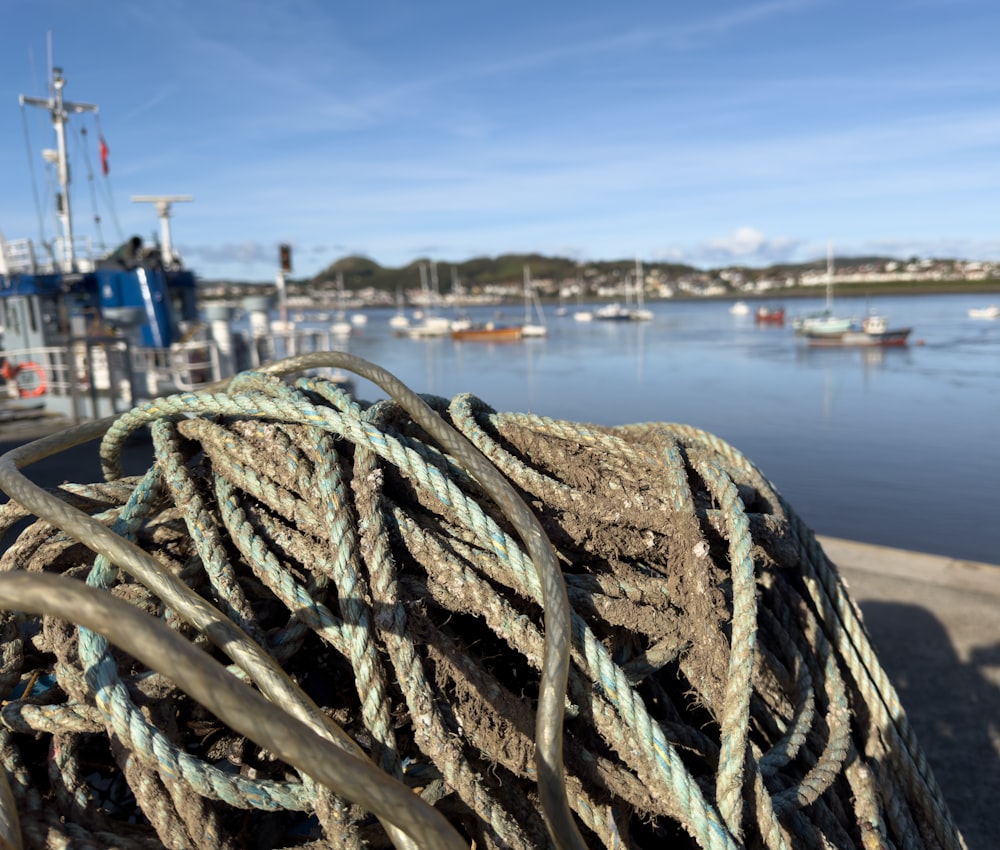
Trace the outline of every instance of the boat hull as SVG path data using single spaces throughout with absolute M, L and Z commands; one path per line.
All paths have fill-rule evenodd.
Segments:
M 808 344 L 813 347 L 901 347 L 907 345 L 911 329 L 906 328 L 876 333 L 870 333 L 863 331 L 848 331 L 840 333 L 806 333 Z
M 452 331 L 451 336 L 453 340 L 464 341 L 511 342 L 520 340 L 523 335 L 521 326 L 506 326 L 502 327 L 474 327 Z
M 755 313 L 755 319 L 758 324 L 783 325 L 785 320 L 785 312 L 783 308 L 774 308 L 761 306 Z
M 1000 318 L 1000 308 L 996 305 L 992 305 L 984 308 L 973 308 L 968 310 L 968 314 L 969 318 L 978 319 L 987 319 L 991 320 Z

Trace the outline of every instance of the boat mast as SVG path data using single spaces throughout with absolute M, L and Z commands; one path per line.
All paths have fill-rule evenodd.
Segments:
M 523 283 L 525 306 L 525 316 L 524 323 L 527 324 L 531 322 L 532 292 L 530 269 L 528 264 L 523 264 Z
M 74 272 L 76 264 L 69 190 L 70 177 L 66 147 L 65 124 L 70 113 L 98 112 L 98 106 L 94 104 L 65 101 L 62 92 L 65 82 L 61 68 L 52 68 L 49 98 L 39 98 L 21 95 L 19 101 L 21 105 L 30 105 L 45 108 L 50 112 L 57 143 L 55 158 L 60 192 L 57 198 L 57 216 L 61 224 L 63 235 L 62 268 L 63 272 Z
M 641 260 L 637 254 L 635 264 L 635 279 L 636 293 L 637 309 L 642 310 L 644 306 L 644 281 Z
M 829 312 L 832 308 L 832 291 L 833 269 L 833 256 L 832 241 L 828 241 L 827 260 L 826 291 L 826 308 Z

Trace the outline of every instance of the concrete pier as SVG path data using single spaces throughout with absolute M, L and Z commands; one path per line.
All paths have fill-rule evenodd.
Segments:
M 996 802 L 1000 797 L 1000 566 L 962 561 L 821 536 L 821 544 L 844 578 L 852 598 L 859 604 L 878 657 L 893 683 L 958 826 L 962 831 L 970 850 L 989 850 L 1000 846 L 1000 820 L 996 813 Z

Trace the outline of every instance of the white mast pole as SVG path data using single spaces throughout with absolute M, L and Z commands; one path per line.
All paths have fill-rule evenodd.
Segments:
M 62 92 L 65 82 L 60 68 L 52 68 L 51 92 L 48 98 L 38 98 L 20 95 L 20 103 L 49 109 L 56 138 L 57 148 L 56 152 L 57 174 L 60 190 L 57 215 L 62 227 L 64 242 L 62 264 L 64 272 L 71 272 L 75 270 L 74 242 L 69 189 L 70 177 L 65 136 L 65 124 L 69 113 L 98 112 L 98 107 L 93 104 L 68 102 L 63 100 Z
M 827 253 L 827 269 L 826 292 L 826 309 L 829 311 L 832 307 L 832 291 L 833 269 L 833 255 L 832 240 L 828 240 Z

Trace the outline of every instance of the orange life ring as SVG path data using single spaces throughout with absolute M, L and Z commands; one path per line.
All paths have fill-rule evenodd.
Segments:
M 13 370 L 14 378 L 18 385 L 18 391 L 21 398 L 33 398 L 43 395 L 47 389 L 47 379 L 44 369 L 37 363 L 30 361 L 26 361 L 14 365 Z M 30 385 L 24 387 L 18 379 L 23 372 L 28 372 L 33 374 L 36 380 Z

